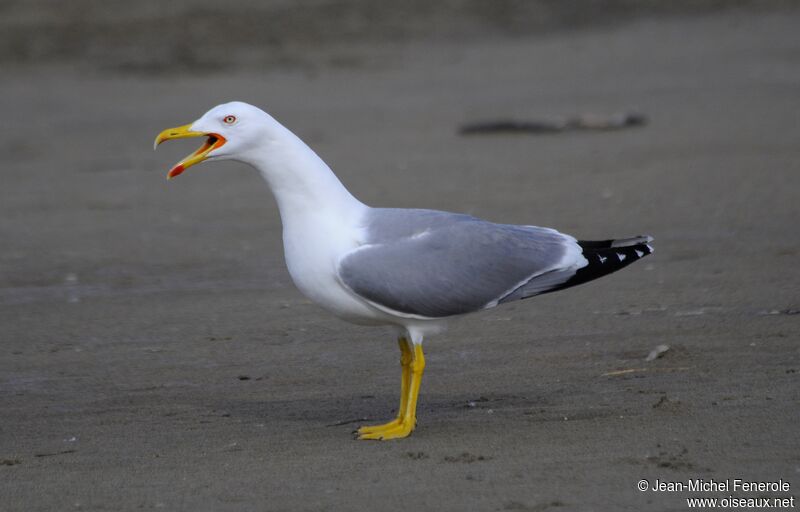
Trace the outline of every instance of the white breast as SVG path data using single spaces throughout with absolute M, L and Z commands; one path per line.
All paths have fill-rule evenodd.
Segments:
M 316 214 L 312 214 L 284 222 L 283 239 L 286 264 L 293 281 L 299 290 L 308 298 L 330 312 L 350 322 L 368 324 L 385 323 L 385 317 L 364 301 L 356 297 L 338 281 L 338 262 L 342 256 L 359 246 L 359 233 L 356 229 L 343 225 L 335 219 Z

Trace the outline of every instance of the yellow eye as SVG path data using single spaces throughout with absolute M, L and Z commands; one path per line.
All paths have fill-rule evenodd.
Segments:
M 232 115 L 229 115 L 225 117 L 223 121 L 227 124 L 231 124 L 235 123 L 237 119 L 236 117 Z

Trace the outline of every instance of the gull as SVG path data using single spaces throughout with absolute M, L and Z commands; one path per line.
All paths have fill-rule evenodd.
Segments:
M 443 331 L 448 319 L 493 308 L 502 304 L 578 285 L 618 270 L 651 253 L 650 236 L 600 241 L 581 241 L 550 228 L 522 225 L 495 224 L 469 215 L 422 209 L 373 208 L 357 200 L 313 150 L 261 108 L 237 101 L 216 106 L 192 123 L 162 131 L 156 138 L 154 147 L 167 140 L 191 137 L 207 137 L 202 146 L 171 168 L 166 177 L 174 178 L 193 165 L 208 161 L 233 160 L 252 166 L 264 177 L 276 200 L 283 227 L 282 234 L 286 264 L 293 282 L 304 295 L 337 317 L 360 325 L 387 325 L 395 327 L 401 354 L 401 396 L 396 418 L 384 424 L 359 427 L 358 438 L 384 440 L 408 437 L 415 428 L 418 397 L 425 363 L 422 342 L 427 336 Z

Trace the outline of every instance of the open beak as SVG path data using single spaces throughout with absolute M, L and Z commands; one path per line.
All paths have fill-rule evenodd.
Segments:
M 177 163 L 167 174 L 167 179 L 171 179 L 180 174 L 189 167 L 202 162 L 207 159 L 208 154 L 212 151 L 222 146 L 226 143 L 226 139 L 219 134 L 193 131 L 190 130 L 192 124 L 188 124 L 180 127 L 166 129 L 157 136 L 154 143 L 154 149 L 161 143 L 167 140 L 182 138 L 207 136 L 207 139 L 200 148 Z

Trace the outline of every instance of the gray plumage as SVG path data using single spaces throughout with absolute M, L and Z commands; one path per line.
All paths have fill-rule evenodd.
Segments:
M 342 258 L 339 268 L 339 277 L 352 291 L 374 303 L 397 312 L 433 318 L 469 313 L 513 299 L 528 297 L 566 281 L 585 263 L 575 240 L 554 230 L 540 227 L 496 224 L 470 216 L 430 210 L 386 209 L 372 209 L 365 219 L 366 244 Z M 564 261 L 569 252 L 575 254 L 576 258 L 568 258 Z

